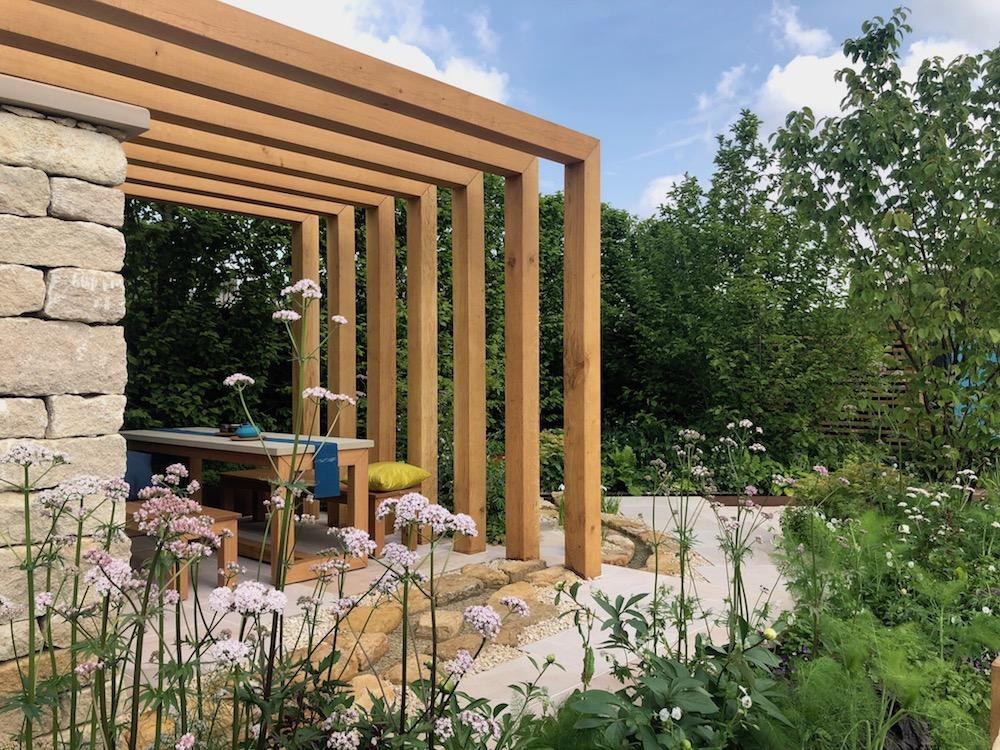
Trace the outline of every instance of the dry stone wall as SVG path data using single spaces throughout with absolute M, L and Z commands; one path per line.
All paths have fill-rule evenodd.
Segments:
M 47 487 L 81 474 L 121 478 L 125 471 L 125 442 L 119 434 L 125 405 L 126 359 L 123 329 L 118 323 L 124 314 L 124 288 L 121 272 L 126 244 L 121 231 L 125 196 L 114 188 L 125 180 L 126 161 L 119 133 L 65 117 L 52 117 L 18 107 L 0 105 L 0 454 L 20 440 L 29 439 L 66 453 L 73 463 L 49 471 L 40 485 Z M 23 602 L 26 597 L 25 575 L 18 567 L 23 554 L 23 502 L 15 493 L 0 491 L 0 522 L 5 530 L 0 556 L 0 589 L 7 598 Z M 0 661 L 24 654 L 31 622 L 20 621 L 0 636 Z M 33 524 L 45 529 L 49 524 L 37 508 L 32 509 Z M 13 466 L 0 467 L 0 479 L 17 480 Z M 111 520 L 106 517 L 90 519 L 93 526 Z

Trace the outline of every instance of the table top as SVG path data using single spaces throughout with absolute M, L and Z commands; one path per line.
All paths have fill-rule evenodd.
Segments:
M 208 451 L 212 450 L 253 454 L 279 456 L 291 455 L 293 451 L 293 434 L 265 432 L 263 443 L 259 440 L 233 440 L 228 437 L 218 435 L 218 428 L 206 427 L 182 427 L 177 428 L 138 430 L 124 430 L 119 433 L 129 441 L 197 448 Z M 335 444 L 339 450 L 364 449 L 374 447 L 374 441 L 366 439 L 331 437 L 310 437 L 310 443 L 322 443 Z M 299 444 L 299 451 L 314 452 L 314 446 Z

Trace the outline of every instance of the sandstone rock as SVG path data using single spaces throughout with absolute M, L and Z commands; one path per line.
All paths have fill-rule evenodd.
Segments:
M 126 351 L 122 327 L 102 326 L 92 327 L 81 323 L 43 320 L 31 318 L 0 318 L 0 338 L 5 354 L 0 359 L 0 395 L 36 396 L 65 393 L 74 394 L 123 394 L 126 380 Z
M 0 699 L 5 699 L 21 692 L 21 679 L 19 669 L 26 671 L 29 659 L 26 655 L 15 660 L 7 661 L 0 665 Z M 56 649 L 53 654 L 48 651 L 36 658 L 36 667 L 38 671 L 39 679 L 46 679 L 52 676 L 52 656 L 55 655 L 56 673 L 61 674 L 68 672 L 68 666 L 71 662 L 71 651 L 62 649 Z
M 627 566 L 631 561 L 635 552 L 635 544 L 632 540 L 625 536 L 616 532 L 608 532 L 605 537 L 602 543 L 602 563 L 611 565 L 622 566 Z
M 15 617 L 15 622 L 24 620 L 28 617 L 27 602 L 27 573 L 20 567 L 25 558 L 26 546 L 8 547 L 0 547 L 0 592 L 20 608 Z M 12 659 L 13 653 L 8 653 L 3 650 L 10 649 L 9 633 L 5 633 L 0 639 L 0 660 Z M 44 591 L 45 571 L 39 567 L 34 574 L 35 592 Z M 40 547 L 36 544 L 32 548 L 37 556 Z M 19 654 L 27 650 L 18 645 Z M 26 640 L 28 631 L 24 629 L 24 636 Z M 43 530 L 38 538 L 44 536 Z
M 6 111 L 0 113 L 0 163 L 11 165 L 32 167 L 53 175 L 75 177 L 102 185 L 115 186 L 125 181 L 126 161 L 123 149 L 116 139 L 103 133 L 75 128 L 68 128 L 48 120 L 21 116 Z
M 462 612 L 441 610 L 435 612 L 435 621 L 432 627 L 432 617 L 430 611 L 423 613 L 418 620 L 415 631 L 417 637 L 431 639 L 436 629 L 438 641 L 443 641 L 455 637 L 459 632 L 463 624 Z
M 421 590 L 411 587 L 409 593 L 407 601 L 407 610 L 409 616 L 418 615 L 430 609 L 431 602 L 428 596 Z
M 40 270 L 21 265 L 9 264 L 0 264 L 0 317 L 14 316 L 34 312 L 42 309 L 45 297 L 45 288 L 44 273 Z
M 377 607 L 357 606 L 351 611 L 343 621 L 348 626 L 345 632 L 358 634 L 363 633 L 389 633 L 398 628 L 402 621 L 402 610 L 397 604 L 383 604 Z
M 337 643 L 338 651 L 357 662 L 359 671 L 371 671 L 390 649 L 389 637 L 383 633 L 365 633 L 356 639 L 340 634 Z
M 358 661 L 338 646 L 339 656 L 332 664 L 323 664 L 324 660 L 328 658 L 333 651 L 332 642 L 325 641 L 315 646 L 310 653 L 309 647 L 304 646 L 294 650 L 288 657 L 288 663 L 296 664 L 307 658 L 315 669 L 324 668 L 324 679 L 340 680 L 348 681 L 357 675 L 359 670 Z M 305 679 L 306 675 L 304 671 L 299 673 L 295 681 L 298 682 Z
M 14 492 L 0 492 L 0 516 L 3 520 L 4 528 L 4 542 L 10 544 L 23 544 L 25 540 L 24 517 L 24 506 L 22 494 Z M 117 520 L 112 515 L 115 507 L 109 502 L 101 502 L 102 498 L 95 496 L 84 499 L 84 505 L 91 509 L 83 524 L 83 534 L 90 534 L 96 531 L 100 525 L 120 521 L 125 509 L 119 505 Z M 52 523 L 52 519 L 42 514 L 43 509 L 36 498 L 29 500 L 33 534 L 36 539 L 49 530 Z M 56 533 L 63 534 L 76 533 L 78 526 L 76 520 L 67 514 L 61 514 L 56 524 Z
M 58 395 L 49 397 L 45 401 L 48 413 L 45 436 L 49 438 L 57 438 L 109 434 L 114 433 L 121 429 L 123 422 L 123 413 L 127 398 L 122 395 L 106 395 L 91 397 L 84 397 L 73 395 Z
M 457 572 L 461 575 L 480 579 L 486 587 L 504 586 L 508 581 L 507 575 L 497 568 L 487 563 L 478 563 L 464 566 Z
M 0 213 L 24 216 L 45 216 L 48 210 L 50 195 L 47 175 L 41 171 L 25 167 L 0 166 Z
M 44 315 L 49 318 L 95 323 L 115 323 L 125 315 L 125 297 L 123 277 L 117 273 L 76 268 L 57 268 L 48 272 Z
M 559 525 L 559 515 L 557 511 L 548 509 L 541 509 L 539 512 L 539 519 L 540 529 L 545 530 L 557 529 Z
M 516 614 L 510 614 L 506 616 L 503 625 L 495 643 L 502 646 L 516 647 L 520 645 L 523 632 L 528 626 L 558 617 L 558 610 L 551 604 L 536 601 L 531 603 L 528 617 L 522 617 Z
M 117 189 L 102 186 L 76 179 L 54 176 L 51 180 L 51 204 L 48 210 L 51 216 L 72 220 L 87 221 L 119 228 L 123 223 L 125 197 L 123 192 Z
M 535 585 L 544 586 L 554 586 L 559 583 L 563 583 L 568 586 L 582 579 L 573 572 L 561 566 L 554 566 L 529 574 L 526 579 Z
M 478 594 L 485 587 L 480 579 L 453 574 L 443 576 L 435 582 L 435 589 L 434 594 L 438 604 L 446 604 Z
M 0 214 L 0 262 L 15 263 L 35 266 L 52 267 L 70 266 L 118 272 L 122 267 L 125 249 L 124 237 L 119 230 L 88 222 L 72 222 L 49 217 L 34 218 Z M 2 124 L 0 124 L 0 138 L 2 138 Z
M 453 659 L 457 656 L 458 651 L 463 650 L 467 651 L 474 656 L 482 643 L 482 638 L 477 634 L 464 634 L 438 643 L 438 653 L 439 659 L 444 659 L 448 660 Z
M 38 438 L 44 436 L 44 426 L 47 422 L 47 415 L 44 402 L 40 399 L 12 398 L 0 398 L 0 438 L 16 437 L 21 438 Z
M 656 572 L 658 567 L 660 574 L 675 576 L 679 574 L 680 570 L 679 562 L 676 551 L 666 550 L 662 546 L 658 557 L 654 554 L 650 554 L 645 564 L 643 569 L 650 572 Z
M 548 564 L 543 560 L 504 560 L 499 563 L 498 568 L 508 576 L 508 580 L 512 583 L 525 580 L 528 574 L 545 568 Z
M 356 677 L 349 681 L 350 689 L 354 699 L 354 704 L 365 710 L 370 710 L 376 700 L 382 700 L 389 706 L 395 701 L 396 693 L 394 686 L 387 681 L 380 680 L 376 675 L 364 674 Z
M 122 478 L 125 473 L 125 439 L 118 434 L 95 437 L 69 438 L 37 441 L 39 444 L 67 454 L 73 463 L 55 466 L 36 482 L 39 489 L 52 487 L 70 478 L 85 474 L 93 475 L 104 478 Z M 19 477 L 20 467 L 7 465 L 0 467 L 0 477 L 10 482 L 22 482 L 24 477 Z M 19 441 L 17 439 L 0 439 L 0 456 Z
M 492 594 L 487 603 L 502 613 L 507 609 L 500 602 L 501 599 L 508 597 L 515 597 L 523 600 L 530 606 L 539 601 L 538 593 L 534 586 L 528 581 L 521 581 L 504 586 Z
M 409 655 L 407 659 L 406 679 L 408 684 L 412 684 L 424 679 L 430 679 L 430 669 L 427 665 L 431 663 L 431 656 L 423 653 Z M 399 662 L 386 670 L 381 676 L 383 680 L 400 686 L 403 681 L 403 663 Z M 438 673 L 441 674 L 442 662 L 438 659 Z
M 39 112 L 29 109 L 10 104 L 0 105 L 0 110 L 4 110 L 12 113 L 16 115 L 33 119 L 45 119 L 45 115 Z

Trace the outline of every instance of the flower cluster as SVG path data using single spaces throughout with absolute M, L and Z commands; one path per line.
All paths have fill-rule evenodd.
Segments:
M 321 386 L 308 387 L 302 391 L 302 397 L 307 400 L 312 399 L 319 401 L 325 401 L 338 403 L 352 406 L 356 404 L 356 399 L 346 394 L 338 393 L 333 392 Z
M 144 582 L 136 576 L 128 561 L 113 557 L 106 551 L 99 549 L 88 550 L 82 558 L 93 566 L 87 572 L 84 577 L 85 583 L 92 586 L 103 596 L 107 597 L 112 601 L 119 601 L 130 591 L 135 591 L 143 586 Z
M 473 734 L 482 737 L 492 736 L 496 738 L 500 736 L 500 727 L 497 721 L 486 717 L 471 710 L 464 710 L 458 714 L 458 721 L 471 729 Z
M 249 658 L 252 649 L 247 643 L 234 638 L 216 641 L 208 650 L 208 656 L 219 666 L 225 668 L 235 668 L 243 665 Z
M 474 659 L 470 653 L 465 649 L 461 649 L 456 654 L 455 658 L 444 663 L 442 668 L 445 673 L 458 679 L 467 674 L 472 668 Z
M 389 543 L 384 546 L 381 561 L 387 567 L 399 570 L 408 570 L 416 565 L 419 558 L 417 553 L 408 549 L 405 545 L 397 543 Z
M 256 581 L 246 581 L 239 584 L 233 589 L 224 586 L 214 589 L 209 596 L 209 607 L 219 613 L 234 611 L 244 616 L 252 616 L 270 613 L 282 613 L 287 605 L 287 598 L 284 593 L 273 588 Z
M 235 373 L 226 377 L 223 381 L 223 385 L 240 389 L 246 386 L 253 385 L 256 381 L 251 377 L 241 373 Z
M 301 316 L 298 312 L 291 310 L 277 310 L 272 315 L 272 319 L 281 321 L 292 322 L 300 320 Z
M 370 537 L 367 531 L 353 527 L 345 527 L 343 528 L 330 528 L 328 533 L 337 537 L 339 541 L 338 550 L 348 557 L 357 558 L 362 558 L 372 555 L 376 548 L 376 544 Z
M 0 465 L 5 464 L 18 465 L 23 467 L 60 465 L 70 463 L 69 457 L 64 453 L 34 442 L 26 441 L 16 443 L 0 456 Z
M 522 599 L 512 596 L 507 596 L 500 599 L 500 604 L 507 607 L 513 612 L 523 617 L 528 617 L 530 613 L 530 610 L 526 602 Z
M 501 616 L 490 605 L 474 605 L 465 609 L 463 616 L 466 623 L 484 639 L 491 641 L 497 637 L 502 626 Z
M 310 279 L 301 279 L 293 284 L 282 289 L 280 293 L 284 296 L 290 296 L 296 294 L 301 294 L 303 298 L 312 299 L 320 299 L 322 295 L 319 285 L 314 281 Z
M 479 533 L 475 521 L 465 513 L 452 514 L 441 506 L 432 503 L 424 496 L 418 493 L 408 493 L 397 499 L 391 498 L 381 502 L 376 515 L 379 520 L 386 518 L 389 514 L 394 514 L 394 531 L 424 527 L 429 527 L 434 535 L 438 537 L 448 533 L 474 537 Z

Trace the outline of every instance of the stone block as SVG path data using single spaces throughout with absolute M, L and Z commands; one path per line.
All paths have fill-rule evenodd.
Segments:
M 543 560 L 538 559 L 534 560 L 509 560 L 503 560 L 498 563 L 498 568 L 506 574 L 510 582 L 514 583 L 525 580 L 529 574 L 547 567 L 547 563 Z
M 119 272 L 124 262 L 125 242 L 122 233 L 116 229 L 88 222 L 72 222 L 49 217 L 34 218 L 0 214 L 0 262 L 49 267 L 69 266 Z
M 84 397 L 73 395 L 59 395 L 46 398 L 47 412 L 47 426 L 44 437 L 57 438 L 99 435 L 114 433 L 121 429 L 126 398 L 122 395 L 106 395 L 91 397 Z
M 395 630 L 402 621 L 402 610 L 397 604 L 385 604 L 378 607 L 362 606 L 355 606 L 343 621 L 346 625 L 345 632 L 356 633 L 389 633 Z
M 9 398 L 0 398 L 0 438 L 39 438 L 44 436 L 44 427 L 47 423 L 48 419 L 44 403 L 41 399 Z M 42 429 L 38 431 L 41 423 Z
M 16 316 L 41 310 L 44 305 L 45 295 L 44 273 L 40 270 L 21 265 L 5 264 L 0 264 L 0 317 Z
M 446 610 L 439 610 L 434 613 L 434 619 L 430 610 L 420 616 L 415 629 L 417 637 L 430 639 L 436 631 L 438 641 L 448 640 L 457 636 L 463 624 L 463 617 L 461 612 Z
M 57 268 L 48 272 L 44 315 L 49 318 L 95 323 L 115 323 L 125 315 L 125 295 L 123 277 L 116 273 L 78 268 Z
M 50 195 L 49 180 L 47 175 L 40 170 L 24 167 L 0 166 L 0 213 L 28 216 L 45 216 L 48 210 Z
M 0 492 L 0 516 L 4 524 L 4 535 L 3 540 L 5 544 L 23 545 L 25 541 L 24 511 L 23 496 L 15 492 Z M 115 506 L 96 495 L 83 500 L 89 512 L 83 523 L 83 534 L 90 534 L 96 531 L 100 526 L 124 520 L 124 508 L 119 504 L 115 517 Z M 29 500 L 33 537 L 41 538 L 52 528 L 52 518 L 43 514 L 43 509 L 36 498 Z M 79 528 L 76 519 L 67 514 L 60 514 L 55 530 L 56 534 L 75 534 Z M 67 552 L 72 555 L 72 547 Z
M 81 475 L 88 474 L 104 478 L 122 478 L 125 473 L 125 439 L 118 434 L 95 437 L 85 437 L 35 441 L 39 444 L 65 453 L 72 463 L 57 466 L 46 473 L 35 485 L 40 489 L 55 486 L 68 479 Z M 3 465 L 0 469 L 0 477 L 9 482 L 16 483 L 23 481 L 19 466 Z M 19 441 L 15 439 L 0 440 L 0 456 Z
M 4 355 L 0 360 L 0 395 L 37 396 L 66 393 L 73 394 L 120 394 L 124 392 L 126 377 L 126 350 L 122 327 L 113 326 L 90 326 L 75 322 L 49 321 L 32 318 L 0 318 L 0 342 Z
M 121 144 L 112 136 L 99 132 L 76 128 L 69 128 L 49 120 L 23 117 L 3 110 L 0 114 L 0 163 L 16 166 L 25 166 L 41 170 L 50 175 L 74 177 L 102 185 L 115 186 L 125 181 L 127 163 Z
M 117 189 L 94 184 L 81 180 L 63 177 L 52 177 L 50 182 L 51 190 L 51 203 L 48 210 L 50 215 L 58 218 L 91 222 L 120 228 L 123 224 L 125 199 L 124 193 Z

